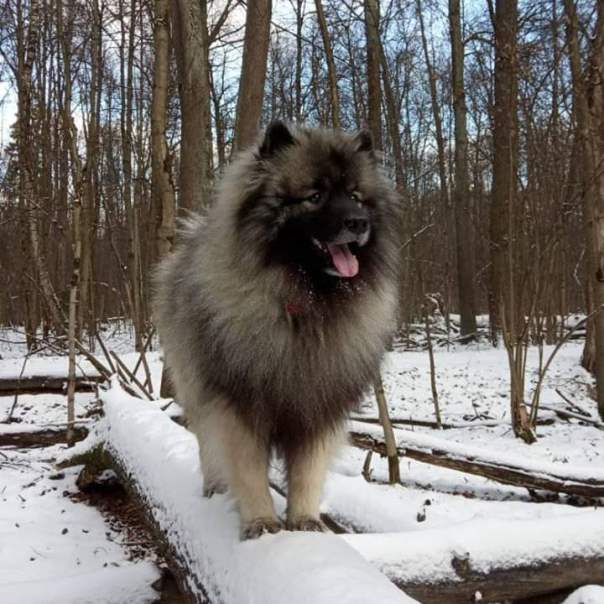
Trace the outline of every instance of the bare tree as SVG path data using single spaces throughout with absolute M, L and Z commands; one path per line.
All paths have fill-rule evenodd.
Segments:
M 247 147 L 256 140 L 261 115 L 270 35 L 270 25 L 272 10 L 272 0 L 258 0 L 248 4 L 241 75 L 237 105 L 235 132 L 233 150 Z
M 367 53 L 368 104 L 369 128 L 373 139 L 373 143 L 378 149 L 382 149 L 381 124 L 380 62 L 379 53 L 380 46 L 379 39 L 379 6 L 377 0 L 364 0 Z M 388 457 L 389 473 L 389 481 L 393 484 L 400 482 L 400 468 L 393 428 L 390 419 L 381 375 L 378 375 L 373 387 L 378 407 L 379 418 L 383 428 Z
M 517 153 L 517 25 L 518 14 L 517 0 L 497 0 L 495 16 L 495 64 L 494 79 L 495 96 L 493 110 L 493 179 L 490 230 L 491 270 L 491 330 L 501 328 L 500 308 L 504 308 L 508 314 L 507 321 L 509 327 L 513 328 L 516 320 L 511 283 L 512 273 L 512 263 L 513 209 L 516 199 Z
M 466 109 L 464 78 L 464 46 L 462 38 L 460 6 L 460 0 L 449 0 L 449 15 L 452 65 L 452 89 L 455 123 L 455 170 L 453 198 L 453 206 L 455 217 L 458 295 L 461 320 L 460 331 L 462 338 L 473 337 L 476 333 L 475 301 L 474 292 L 474 259 L 473 238 L 468 181 L 467 140 Z
M 154 0 L 154 52 L 153 89 L 151 123 L 152 183 L 153 206 L 155 215 L 156 255 L 159 259 L 171 250 L 175 234 L 175 202 L 171 168 L 171 156 L 169 152 L 166 137 L 170 74 L 169 13 L 170 7 L 169 0 Z
M 34 154 L 35 146 L 31 144 L 34 139 L 34 111 L 32 99 L 32 72 L 38 49 L 40 28 L 41 8 L 39 0 L 32 0 L 29 9 L 29 24 L 26 37 L 20 50 L 18 81 L 18 145 L 21 180 L 21 197 L 26 210 L 31 250 L 39 281 L 40 288 L 51 319 L 52 326 L 60 334 L 66 332 L 60 304 L 51 281 L 43 250 L 40 234 L 40 201 L 37 197 L 34 182 L 35 159 Z
M 380 16 L 378 0 L 364 0 L 365 23 L 367 46 L 367 69 L 368 109 L 367 122 L 372 135 L 374 144 L 378 149 L 382 149 L 381 110 L 380 60 L 379 23 Z
M 586 234 L 588 287 L 592 290 L 597 312 L 593 320 L 594 326 L 595 358 L 587 360 L 585 354 L 582 362 L 595 365 L 595 371 L 599 413 L 604 419 L 604 311 L 604 218 L 604 14 L 601 3 L 597 2 L 597 21 L 592 35 L 587 64 L 583 68 L 580 57 L 579 26 L 576 7 L 573 0 L 563 0 L 567 21 L 567 37 L 573 85 L 573 106 L 576 125 L 576 138 L 580 152 L 583 208 Z
M 181 117 L 180 167 L 178 204 L 180 208 L 189 210 L 200 209 L 209 203 L 210 181 L 210 149 L 207 126 L 209 122 L 210 108 L 210 99 L 208 65 L 208 49 L 207 4 L 206 0 L 173 0 L 171 13 L 173 32 L 172 38 L 174 46 L 178 71 Z
M 340 128 L 340 105 L 337 82 L 337 77 L 333 52 L 326 20 L 322 4 L 322 0 L 315 0 L 315 4 L 317 13 L 317 18 L 323 43 L 323 46 L 327 62 L 330 104 L 332 115 L 331 125 L 335 128 Z
M 492 292 L 497 310 L 494 315 L 501 323 L 510 372 L 510 401 L 512 425 L 515 435 L 530 443 L 535 440 L 525 405 L 525 374 L 527 347 L 527 325 L 521 302 L 521 282 L 515 259 L 518 252 L 517 230 L 519 205 L 516 192 L 517 169 L 517 41 L 518 11 L 517 0 L 497 0 L 495 18 L 495 92 L 493 136 L 493 182 L 490 230 L 491 234 Z

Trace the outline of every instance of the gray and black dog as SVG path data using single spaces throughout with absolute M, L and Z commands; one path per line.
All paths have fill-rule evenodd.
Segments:
M 400 218 L 398 201 L 390 182 L 381 170 L 368 133 L 349 134 L 339 131 L 294 127 L 275 121 L 267 130 L 261 143 L 243 152 L 229 165 L 219 185 L 216 200 L 205 216 L 191 219 L 185 224 L 174 253 L 162 262 L 155 276 L 155 318 L 178 401 L 184 406 L 189 424 L 199 441 L 205 495 L 230 489 L 239 504 L 242 539 L 283 528 L 273 509 L 267 474 L 272 451 L 285 459 L 288 483 L 287 528 L 293 530 L 322 530 L 319 508 L 322 486 L 329 463 L 343 437 L 346 418 L 375 378 L 394 324 L 397 307 Z

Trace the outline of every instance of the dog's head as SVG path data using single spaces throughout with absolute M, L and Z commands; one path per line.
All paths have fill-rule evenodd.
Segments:
M 277 263 L 322 280 L 350 280 L 358 277 L 367 279 L 381 261 L 385 262 L 387 240 L 400 225 L 390 224 L 394 220 L 396 203 L 390 184 L 384 177 L 376 159 L 370 136 L 364 132 L 352 134 L 322 129 L 290 128 L 281 122 L 275 122 L 269 126 L 254 156 L 256 189 L 239 206 L 237 218 L 241 235 L 249 245 L 260 245 L 265 263 Z

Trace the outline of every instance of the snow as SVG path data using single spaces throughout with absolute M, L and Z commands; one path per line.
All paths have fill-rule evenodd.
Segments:
M 344 535 L 343 539 L 392 579 L 410 583 L 421 582 L 425 583 L 459 579 L 450 561 L 454 558 L 468 560 L 473 571 L 486 574 L 495 568 L 506 568 L 535 565 L 561 557 L 578 558 L 599 555 L 604 551 L 604 509 L 548 518 L 509 521 L 505 520 L 475 519 L 436 529 L 401 533 Z
M 78 472 L 77 468 L 65 470 L 62 477 L 56 474 L 51 459 L 61 450 L 60 446 L 25 451 L 10 449 L 0 449 L 1 484 L 0 489 L 0 601 L 4 604 L 47 604 L 55 602 L 116 604 L 126 602 L 147 603 L 157 598 L 157 593 L 150 585 L 160 577 L 157 569 L 150 561 L 130 562 L 126 551 L 119 543 L 120 535 L 111 529 L 96 509 L 73 501 L 63 494 L 76 492 L 75 480 Z
M 588 585 L 580 588 L 571 594 L 569 597 L 564 600 L 563 604 L 604 604 L 604 586 Z
M 494 466 L 511 467 L 526 471 L 543 478 L 556 478 L 562 476 L 569 477 L 568 484 L 575 482 L 590 482 L 604 483 L 604 468 L 595 468 L 589 465 L 575 465 L 569 466 L 564 464 L 541 461 L 537 461 L 516 455 L 499 451 L 493 452 L 485 448 L 448 441 L 431 435 L 419 433 L 397 427 L 394 432 L 397 446 L 404 449 L 406 445 L 429 453 L 434 450 L 446 452 L 452 458 L 479 459 Z M 383 429 L 379 426 L 356 421 L 350 421 L 350 429 L 354 432 L 363 432 L 383 441 Z
M 124 470 L 136 479 L 153 512 L 154 518 L 180 550 L 186 552 L 191 565 L 191 589 L 196 587 L 195 578 L 202 582 L 210 598 L 226 603 L 277 604 L 286 600 L 294 604 L 332 602 L 336 600 L 342 604 L 361 604 L 373 598 L 383 604 L 413 602 L 339 538 L 332 535 L 293 533 L 285 532 L 242 543 L 239 539 L 239 519 L 232 502 L 227 496 L 216 495 L 210 499 L 203 498 L 197 443 L 192 434 L 170 420 L 168 416 L 154 406 L 126 394 L 115 383 L 103 396 L 106 419 L 99 423 L 98 431 L 92 438 L 106 441 L 110 450 L 120 459 L 127 461 Z M 78 443 L 76 449 L 86 449 L 88 442 Z
M 0 586 L 0 600 L 6 604 L 26 602 L 30 604 L 49 604 L 50 601 L 65 604 L 115 604 L 128 602 L 128 604 L 147 604 L 157 598 L 157 592 L 148 587 L 153 582 L 158 579 L 157 569 L 151 562 L 130 563 L 117 567 L 43 579 L 34 578 L 19 582 L 9 582 Z
M 525 489 L 404 458 L 400 462 L 403 485 L 387 486 L 387 461 L 373 455 L 370 483 L 360 476 L 367 452 L 351 447 L 344 448 L 328 477 L 321 509 L 349 530 L 369 534 L 321 535 L 284 532 L 242 544 L 239 540 L 237 511 L 228 495 L 202 499 L 196 440 L 169 418 L 182 413 L 176 404 L 136 400 L 115 387 L 103 395 L 113 445 L 141 479 L 158 520 L 195 560 L 197 577 L 211 577 L 204 587 L 225 602 L 264 604 L 288 602 L 410 602 L 380 574 L 402 581 L 455 577 L 451 556 L 468 558 L 473 568 L 487 572 L 495 564 L 538 561 L 559 554 L 583 556 L 604 551 L 603 508 L 577 507 L 576 498 L 538 493 L 539 499 Z M 61 445 L 30 450 L 0 449 L 0 602 L 90 602 L 108 604 L 154 601 L 158 595 L 151 585 L 160 575 L 153 559 L 131 562 L 121 534 L 113 530 L 97 510 L 63 495 L 76 492 L 77 467 L 64 471 L 64 478 L 54 479 L 54 459 L 65 451 Z M 515 438 L 509 425 L 507 360 L 504 350 L 478 345 L 434 351 L 442 420 L 459 427 L 442 431 L 410 425 L 395 430 L 400 445 L 445 449 L 453 453 L 486 457 L 495 463 L 513 461 L 542 474 L 561 474 L 583 480 L 604 479 L 604 430 L 574 420 L 564 421 L 550 411 L 540 411 L 540 418 L 555 418 L 554 424 L 537 427 L 538 442 L 529 446 Z M 434 421 L 427 352 L 394 351 L 386 359 L 383 376 L 391 416 Z M 561 349 L 546 376 L 541 399 L 547 407 L 569 409 L 556 390 L 597 419 L 596 403 L 589 396 L 593 378 L 579 367 L 581 343 L 570 342 Z M 0 424 L 0 432 L 32 431 L 46 425 L 63 426 L 66 418 L 65 397 L 58 395 L 20 395 L 13 417 L 20 423 Z M 27 359 L 24 375 L 66 375 L 67 361 L 46 352 Z M 23 345 L 1 345 L 0 376 L 18 377 L 23 368 Z M 128 330 L 118 330 L 105 341 L 131 369 L 139 357 L 131 351 Z M 567 598 L 566 604 L 604 604 L 604 587 L 587 586 Z M 76 414 L 80 421 L 95 405 L 94 394 L 77 394 Z M 147 354 L 155 392 L 159 392 L 160 354 L 154 351 Z M 537 349 L 529 349 L 527 398 L 536 379 Z M 377 417 L 374 401 L 368 396 L 360 415 Z M 14 397 L 0 397 L 0 419 L 11 409 Z M 380 426 L 355 421 L 355 428 L 380 435 Z M 282 465 L 274 462 L 273 478 L 283 486 Z M 87 361 L 78 359 L 84 375 L 97 375 Z M 283 512 L 284 500 L 274 492 L 276 508 Z
M 538 519 L 561 515 L 572 515 L 583 510 L 575 507 L 549 503 L 534 504 L 523 501 L 487 501 L 479 499 L 469 500 L 461 496 L 438 492 L 428 492 L 422 489 L 369 483 L 360 475 L 346 476 L 333 472 L 328 477 L 322 511 L 329 513 L 337 520 L 357 532 L 383 533 L 392 532 L 411 532 L 447 528 L 453 523 L 464 523 L 469 527 L 473 521 L 488 519 L 506 521 Z

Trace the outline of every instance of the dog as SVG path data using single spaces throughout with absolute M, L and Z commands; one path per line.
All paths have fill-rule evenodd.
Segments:
M 240 153 L 223 174 L 213 204 L 203 216 L 190 217 L 183 226 L 175 251 L 162 261 L 155 275 L 154 315 L 177 400 L 184 406 L 189 428 L 198 437 L 205 496 L 229 490 L 239 504 L 242 540 L 283 529 L 269 493 L 268 468 L 272 452 L 284 458 L 289 488 L 285 527 L 290 530 L 323 531 L 319 510 L 321 492 L 329 463 L 343 440 L 346 419 L 378 375 L 381 360 L 394 327 L 398 303 L 401 217 L 399 201 L 379 162 L 369 134 L 297 127 L 278 121 L 271 124 L 258 144 Z

